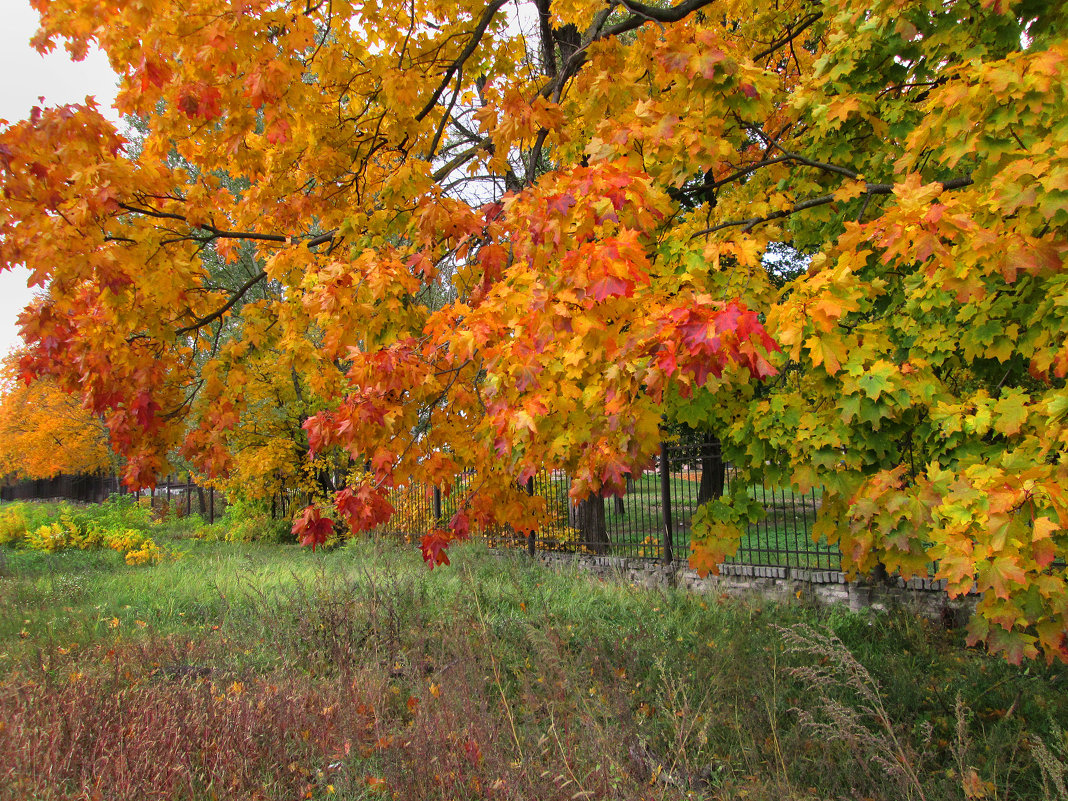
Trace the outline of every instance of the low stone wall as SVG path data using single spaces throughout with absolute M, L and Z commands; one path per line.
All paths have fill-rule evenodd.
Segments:
M 663 563 L 644 559 L 549 552 L 539 552 L 536 557 L 546 565 L 572 566 L 606 579 L 624 581 L 649 588 L 676 587 L 696 592 L 763 597 L 784 601 L 803 600 L 817 605 L 844 604 L 856 612 L 865 608 L 883 609 L 902 606 L 949 626 L 963 625 L 973 612 L 977 597 L 974 593 L 952 600 L 945 594 L 945 580 L 913 578 L 907 582 L 899 578 L 887 582 L 871 584 L 859 581 L 849 581 L 844 573 L 839 571 L 729 564 L 721 565 L 721 575 L 702 578 L 684 562 Z

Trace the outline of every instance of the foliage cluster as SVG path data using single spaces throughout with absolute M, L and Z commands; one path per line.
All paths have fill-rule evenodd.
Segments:
M 377 531 L 398 533 L 408 541 L 420 541 L 426 551 L 426 544 L 441 536 L 441 526 L 462 511 L 463 499 L 442 497 L 442 520 L 435 521 L 431 510 L 432 496 L 428 488 L 417 486 L 396 490 L 389 495 L 389 502 L 393 511 L 388 523 L 379 526 Z M 528 494 L 532 507 L 532 516 L 527 522 L 536 533 L 539 550 L 578 553 L 590 552 L 583 541 L 583 534 L 559 516 L 561 508 L 566 508 L 566 491 L 554 481 L 535 482 L 534 492 Z M 528 547 L 528 531 L 518 530 L 510 524 L 497 524 L 486 526 L 480 532 L 476 523 L 472 530 L 490 547 L 524 549 Z
M 750 494 L 746 485 L 740 485 L 731 495 L 713 499 L 700 507 L 694 515 L 692 521 L 694 536 L 701 544 L 693 549 L 694 553 L 690 560 L 690 565 L 703 574 L 713 569 L 727 557 L 734 556 L 740 543 L 739 531 L 744 531 L 747 525 L 763 517 L 764 510 Z
M 559 521 L 552 521 L 538 528 L 536 533 L 538 550 L 568 553 L 592 553 L 585 543 L 582 532 Z M 526 534 L 510 531 L 498 531 L 490 534 L 486 534 L 480 538 L 489 548 L 522 549 L 528 548 L 528 539 Z
M 44 378 L 27 386 L 19 372 L 19 354 L 13 353 L 6 356 L 0 364 L 0 475 L 21 478 L 50 478 L 60 474 L 84 474 L 115 470 L 115 457 L 110 448 L 107 430 L 102 421 L 82 408 L 77 397 L 62 391 L 54 380 Z
M 427 572 L 413 549 L 364 544 L 322 552 L 193 541 L 187 558 L 146 571 L 94 560 L 94 552 L 63 552 L 44 563 L 34 551 L 14 551 L 0 587 L 0 604 L 21 611 L 0 621 L 1 799 L 60 799 L 82 794 L 111 799 L 151 796 L 170 801 L 216 796 L 273 799 L 496 798 L 724 799 L 924 798 L 930 801 L 1025 798 L 1063 801 L 1043 764 L 1063 768 L 1068 702 L 1058 689 L 1064 666 L 1019 668 L 965 647 L 960 636 L 905 615 L 833 613 L 618 586 L 465 547 L 453 552 L 453 570 Z M 825 736 L 836 714 L 851 725 Z

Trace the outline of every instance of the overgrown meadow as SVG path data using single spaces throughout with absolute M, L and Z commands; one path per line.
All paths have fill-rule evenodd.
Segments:
M 479 545 L 455 548 L 452 566 L 428 571 L 415 549 L 386 541 L 362 541 L 315 552 L 272 542 L 280 533 L 253 510 L 237 509 L 242 518 L 208 528 L 196 519 L 159 519 L 130 503 L 92 507 L 9 504 L 0 513 L 0 799 L 686 799 L 1065 799 L 1068 711 L 1065 668 L 1034 663 L 1018 668 L 964 646 L 961 634 L 901 612 L 861 614 L 636 588 L 542 568 L 519 553 L 491 554 Z

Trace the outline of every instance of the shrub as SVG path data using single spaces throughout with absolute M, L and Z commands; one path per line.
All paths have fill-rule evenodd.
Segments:
M 58 521 L 57 523 L 43 525 L 27 533 L 22 543 L 29 549 L 54 553 L 66 547 L 67 541 L 66 532 Z
M 291 522 L 287 519 L 275 520 L 270 517 L 265 502 L 238 497 L 228 505 L 223 519 L 220 524 L 198 529 L 204 539 L 223 539 L 228 542 L 247 543 L 255 542 L 277 544 L 292 542 Z
M 542 549 L 566 552 L 587 553 L 592 553 L 582 542 L 582 532 L 565 524 L 554 522 L 543 528 L 539 533 L 539 544 Z
M 227 538 L 227 527 L 222 521 L 210 524 L 204 523 L 195 527 L 192 533 L 194 539 L 210 542 L 225 541 Z
M 152 528 L 151 511 L 141 507 L 131 499 L 113 496 L 106 503 L 76 509 L 66 504 L 57 506 L 49 504 L 15 504 L 4 509 L 0 517 L 0 543 L 18 544 L 29 550 L 52 553 L 69 549 L 90 550 L 106 548 L 123 554 L 128 565 L 156 564 L 166 557 L 177 558 L 180 554 L 164 550 L 149 535 Z
M 152 539 L 145 539 L 138 548 L 127 551 L 125 555 L 125 562 L 129 565 L 154 564 L 158 563 L 163 558 L 164 554 Z
M 275 544 L 289 543 L 293 541 L 290 522 L 286 520 L 271 520 L 269 516 L 262 514 L 248 517 L 242 520 L 236 521 L 226 526 L 226 532 L 225 539 L 230 542 L 248 543 L 257 542 Z
M 85 529 L 96 527 L 101 529 L 114 530 L 136 529 L 145 532 L 150 531 L 154 525 L 153 517 L 151 508 L 139 504 L 133 496 L 112 495 L 108 500 L 102 503 L 71 510 L 70 515 Z
M 13 543 L 19 540 L 26 534 L 27 522 L 22 504 L 13 504 L 0 511 L 0 545 Z

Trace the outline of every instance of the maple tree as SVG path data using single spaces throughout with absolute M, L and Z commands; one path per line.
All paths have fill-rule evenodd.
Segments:
M 101 420 L 86 412 L 76 398 L 60 390 L 54 381 L 46 378 L 28 385 L 20 377 L 18 353 L 11 353 L 0 364 L 0 475 L 35 479 L 52 478 L 60 474 L 77 475 L 114 470 L 114 455 L 108 446 L 108 433 Z
M 310 455 L 350 482 L 301 515 L 294 530 L 312 545 L 330 535 L 333 517 L 359 531 L 389 518 L 388 487 L 430 484 L 450 493 L 461 470 L 476 474 L 454 517 L 423 540 L 427 561 L 444 562 L 449 541 L 501 521 L 523 531 L 539 524 L 540 504 L 520 487 L 538 468 L 571 470 L 573 499 L 616 492 L 653 457 L 663 416 L 715 431 L 735 464 L 766 468 L 774 481 L 823 491 L 819 532 L 840 544 L 847 570 L 925 574 L 932 558 L 954 594 L 976 583 L 983 595 L 971 635 L 1016 659 L 1035 654 L 1066 658 L 1065 473 L 1068 305 L 1063 266 L 1068 205 L 1064 8 L 1035 0 L 726 1 L 538 0 L 528 5 L 479 0 L 352 3 L 347 0 L 260 0 L 121 3 L 117 0 L 34 0 L 43 17 L 36 45 L 45 51 L 62 39 L 75 58 L 96 42 L 123 80 L 115 107 L 147 122 L 135 151 L 91 103 L 37 111 L 0 134 L 0 266 L 27 264 L 50 298 L 24 316 L 25 370 L 81 392 L 90 411 L 104 416 L 133 486 L 150 484 L 179 444 L 211 476 L 234 470 L 235 432 L 276 397 L 283 427 L 300 420 Z M 738 538 L 749 504 L 728 498 L 709 506 L 694 531 L 694 561 L 711 569 Z M 805 273 L 785 279 L 769 256 L 785 244 L 810 257 Z M 259 387 L 248 404 L 243 387 L 253 372 Z

